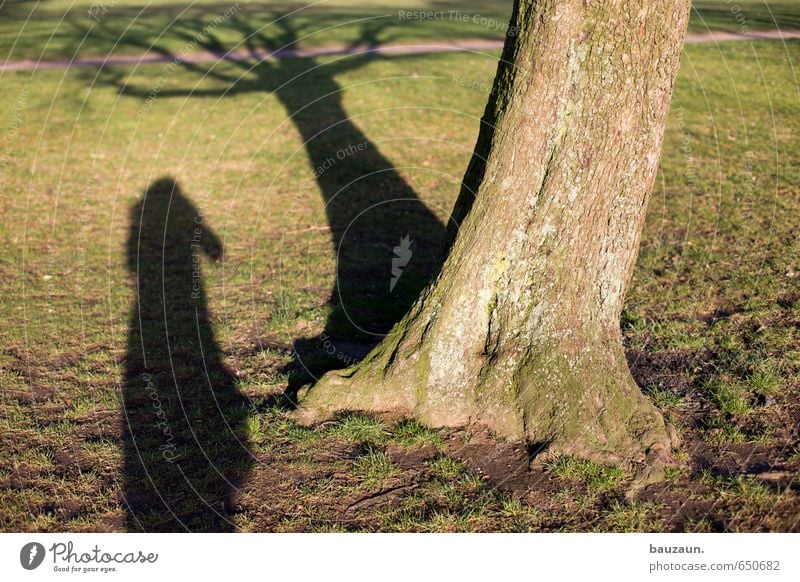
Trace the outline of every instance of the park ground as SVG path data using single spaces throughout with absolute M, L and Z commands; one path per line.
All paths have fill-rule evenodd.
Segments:
M 281 397 L 290 381 L 337 365 L 325 358 L 324 339 L 336 264 L 317 173 L 297 126 L 286 114 L 286 90 L 306 97 L 333 86 L 341 90 L 341 102 L 321 105 L 320 127 L 347 118 L 443 224 L 457 193 L 495 70 L 498 51 L 373 57 L 341 56 L 270 63 L 167 64 L 2 73 L 0 155 L 0 322 L 0 529 L 7 531 L 116 531 L 130 529 L 123 492 L 126 478 L 124 385 L 134 287 L 126 256 L 132 209 L 146 189 L 165 177 L 175 181 L 225 247 L 223 260 L 203 264 L 208 310 L 225 367 L 246 402 L 238 413 L 251 456 L 229 511 L 233 529 L 244 531 L 797 531 L 800 527 L 800 160 L 797 73 L 800 41 L 775 41 L 689 44 L 675 91 L 661 163 L 622 324 L 631 369 L 643 390 L 655 400 L 681 441 L 664 481 L 632 493 L 630 472 L 568 457 L 529 471 L 527 450 L 470 430 L 432 430 L 401 419 L 348 415 L 312 429 L 295 425 Z M 13 60 L 153 52 L 172 56 L 195 50 L 224 51 L 254 42 L 255 48 L 333 46 L 502 38 L 509 3 L 384 2 L 370 8 L 338 0 L 299 13 L 259 32 L 276 17 L 301 6 L 246 3 L 204 34 L 202 30 L 235 3 L 195 3 L 174 23 L 175 6 L 160 0 L 146 9 L 132 0 L 120 0 L 89 16 L 90 2 L 58 1 L 44 4 L 28 19 L 33 2 L 5 2 L 0 10 L 0 54 Z M 697 2 L 690 30 L 800 29 L 796 3 Z M 482 18 L 400 21 L 400 10 L 455 10 Z M 192 528 L 213 527 L 208 507 L 196 507 Z M 160 512 L 154 510 L 143 529 L 158 529 Z M 295 350 L 299 344 L 307 350 L 301 370 Z

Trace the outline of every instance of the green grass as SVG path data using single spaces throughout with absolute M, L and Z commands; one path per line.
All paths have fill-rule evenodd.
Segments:
M 391 436 L 391 440 L 396 443 L 408 447 L 417 447 L 429 445 L 439 449 L 443 447 L 442 441 L 440 437 L 436 432 L 421 425 L 417 422 L 412 420 L 407 420 L 398 424 L 392 431 Z
M 613 501 L 608 508 L 608 513 L 598 525 L 597 531 L 604 532 L 637 532 L 660 531 L 661 525 L 655 517 L 657 509 L 656 504 L 635 502 L 631 503 L 623 503 L 619 501 Z
M 360 487 L 369 490 L 380 490 L 394 477 L 399 473 L 392 463 L 391 459 L 384 453 L 378 450 L 370 449 L 367 453 L 359 457 L 354 463 L 353 472 L 354 477 L 360 481 Z
M 448 457 L 440 457 L 430 462 L 429 466 L 434 476 L 444 481 L 453 481 L 464 472 L 464 465 L 458 461 Z
M 720 408 L 724 412 L 734 415 L 739 415 L 746 414 L 752 411 L 747 394 L 743 388 L 735 384 L 720 381 L 713 384 L 710 388 L 711 395 L 713 400 Z
M 704 431 L 703 436 L 706 441 L 715 444 L 739 444 L 747 442 L 748 436 L 736 425 L 725 419 L 718 416 L 713 416 L 703 422 L 703 427 Z
M 625 478 L 625 472 L 617 467 L 609 467 L 597 464 L 590 461 L 573 457 L 561 456 L 550 465 L 550 470 L 559 477 L 568 481 L 572 481 L 582 484 L 592 493 L 600 493 L 617 489 L 622 483 Z
M 317 159 L 365 136 L 396 170 L 383 186 L 388 192 L 405 184 L 444 223 L 473 145 L 486 94 L 476 88 L 490 84 L 498 53 L 404 56 L 249 64 L 220 63 L 212 68 L 113 67 L 101 73 L 91 69 L 4 74 L 0 90 L 0 211 L 0 281 L 5 289 L 0 299 L 0 426 L 0 528 L 7 530 L 127 530 L 120 494 L 125 478 L 123 397 L 134 288 L 126 255 L 133 209 L 144 191 L 161 177 L 173 177 L 226 247 L 221 261 L 203 263 L 210 322 L 231 383 L 248 401 L 231 412 L 256 460 L 233 459 L 245 472 L 234 524 L 244 530 L 520 531 L 649 530 L 667 522 L 674 508 L 624 502 L 625 474 L 575 459 L 560 459 L 548 474 L 554 489 L 513 495 L 471 470 L 456 453 L 474 443 L 414 424 L 351 415 L 314 430 L 298 426 L 273 400 L 291 379 L 294 343 L 309 340 L 308 357 L 322 369 L 339 360 L 313 343 L 332 317 L 328 301 L 336 275 L 336 257 L 323 195 L 335 185 L 314 180 Z M 779 462 L 796 471 L 800 458 L 787 444 L 800 382 L 797 287 L 800 172 L 796 86 L 791 72 L 800 57 L 800 42 L 688 45 L 665 138 L 663 157 L 626 306 L 624 336 L 641 384 L 681 428 L 683 462 L 691 459 L 700 440 L 720 457 L 741 447 L 766 447 Z M 670 524 L 677 529 L 787 529 L 800 504 L 793 490 L 779 496 L 749 475 L 741 483 L 676 469 L 666 484 L 679 499 L 708 503 L 710 516 Z M 481 36 L 477 30 L 434 23 L 378 34 L 380 41 Z M 28 26 L 12 56 L 37 56 L 54 28 L 54 19 L 41 17 Z M 137 24 L 117 52 L 135 52 L 167 18 L 161 4 Z M 59 30 L 45 55 L 73 54 L 72 28 L 82 21 L 74 15 Z M 288 119 L 308 98 L 337 91 L 342 100 L 322 100 L 310 116 Z M 367 496 L 397 486 L 397 493 L 356 511 L 346 508 Z M 713 27 L 733 29 L 722 2 L 714 16 L 700 4 Z M 350 119 L 317 143 L 303 146 L 308 133 Z M 319 36 L 320 43 L 350 42 L 366 33 L 357 26 L 348 35 Z M 159 43 L 165 51 L 180 48 L 181 36 L 170 28 Z M 228 48 L 242 40 L 240 28 L 218 32 Z M 210 451 L 225 452 L 222 429 L 209 434 Z M 756 3 L 739 3 L 755 23 L 765 16 Z M 7 51 L 10 27 L 20 27 L 17 15 L 0 23 Z M 100 36 L 83 47 L 103 53 L 111 47 Z M 772 3 L 784 26 L 793 25 L 782 3 Z M 194 378 L 192 366 L 179 366 L 175 372 Z M 41 5 L 55 15 L 67 4 Z M 259 17 L 248 13 L 247 25 L 261 26 Z M 143 109 L 153 86 L 160 95 Z M 184 446 L 186 456 L 200 458 L 197 450 Z M 125 28 L 122 17 L 104 25 Z M 354 3 L 341 10 L 364 11 Z
M 378 444 L 383 442 L 387 439 L 389 432 L 385 424 L 380 421 L 380 420 L 365 416 L 352 414 L 340 419 L 336 426 L 330 432 L 345 439 L 351 442 L 360 444 L 365 443 Z
M 763 396 L 773 396 L 779 393 L 782 381 L 782 378 L 777 369 L 777 365 L 773 362 L 762 362 L 747 376 L 746 380 L 753 392 Z
M 682 401 L 681 397 L 668 390 L 656 388 L 647 391 L 647 394 L 660 409 L 665 409 L 677 407 Z

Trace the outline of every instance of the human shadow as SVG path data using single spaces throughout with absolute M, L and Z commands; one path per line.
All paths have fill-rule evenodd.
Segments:
M 323 334 L 309 338 L 298 338 L 294 345 L 296 360 L 292 367 L 287 395 L 290 403 L 298 386 L 313 381 L 327 370 L 346 366 L 363 357 L 405 313 L 440 267 L 446 228 L 387 158 L 348 115 L 343 104 L 343 92 L 337 76 L 365 65 L 376 58 L 404 58 L 377 56 L 368 47 L 374 46 L 383 25 L 381 21 L 362 22 L 358 41 L 349 47 L 355 52 L 330 61 L 313 58 L 263 58 L 265 53 L 294 48 L 299 38 L 287 20 L 276 19 L 267 38 L 261 29 L 252 29 L 245 18 L 232 17 L 232 22 L 242 33 L 242 42 L 230 51 L 247 49 L 254 57 L 207 65 L 176 59 L 182 69 L 212 80 L 218 88 L 160 88 L 157 99 L 176 97 L 215 97 L 223 99 L 246 92 L 270 93 L 276 97 L 286 110 L 288 121 L 300 134 L 310 165 L 309 171 L 323 198 L 332 247 L 336 257 L 336 275 L 329 301 L 329 313 Z M 115 84 L 123 94 L 152 99 L 151 87 L 133 86 L 129 81 L 109 70 L 99 81 Z M 171 31 L 199 44 L 197 48 L 224 55 L 226 51 L 213 32 L 198 38 L 192 29 Z M 150 50 L 172 58 L 170 51 L 154 46 Z
M 128 531 L 230 531 L 237 484 L 250 469 L 251 459 L 245 423 L 248 415 L 248 400 L 237 391 L 232 374 L 226 369 L 212 329 L 203 280 L 203 261 L 220 259 L 223 252 L 221 242 L 207 224 L 201 211 L 185 196 L 176 182 L 167 177 L 154 181 L 131 209 L 126 263 L 135 282 L 136 296 L 130 317 L 123 398 L 126 424 L 124 450 L 124 501 L 127 508 Z

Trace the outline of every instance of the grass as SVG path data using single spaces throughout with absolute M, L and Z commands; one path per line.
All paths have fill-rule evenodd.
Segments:
M 361 415 L 348 415 L 341 419 L 334 429 L 332 429 L 333 433 L 351 442 L 360 444 L 367 443 L 376 444 L 384 442 L 389 435 L 386 425 L 377 419 Z
M 741 387 L 734 384 L 723 382 L 714 383 L 710 388 L 712 398 L 722 411 L 732 415 L 741 415 L 750 413 L 753 409 L 750 405 L 747 392 Z
M 498 53 L 403 56 L 216 65 L 212 68 L 123 67 L 3 74 L 0 134 L 1 246 L 0 409 L 0 528 L 4 530 L 131 530 L 121 495 L 130 479 L 123 407 L 145 414 L 151 410 L 131 402 L 131 318 L 136 292 L 127 255 L 131 240 L 131 214 L 146 189 L 165 176 L 175 180 L 225 248 L 218 261 L 202 259 L 209 324 L 223 364 L 210 369 L 240 397 L 223 412 L 250 453 L 228 440 L 213 402 L 195 411 L 212 460 L 235 453 L 219 466 L 204 466 L 198 448 L 182 441 L 180 452 L 198 462 L 198 478 L 213 490 L 217 468 L 238 476 L 239 494 L 231 501 L 235 528 L 250 531 L 380 531 L 797 530 L 798 495 L 761 482 L 750 457 L 766 458 L 774 471 L 797 471 L 800 457 L 791 445 L 800 376 L 797 215 L 800 211 L 795 69 L 800 45 L 794 41 L 688 46 L 674 98 L 661 165 L 624 314 L 625 343 L 636 378 L 681 431 L 680 465 L 669 473 L 667 496 L 625 500 L 626 473 L 574 459 L 558 459 L 540 485 L 521 490 L 475 467 L 495 449 L 478 449 L 480 438 L 354 414 L 314 429 L 299 427 L 275 401 L 296 375 L 295 349 L 313 373 L 341 362 L 362 338 L 328 349 L 320 337 L 339 316 L 328 301 L 337 273 L 329 194 L 353 178 L 351 165 L 316 180 L 313 169 L 346 145 L 369 139 L 370 154 L 354 166 L 396 167 L 354 193 L 367 201 L 374 191 L 410 192 L 425 203 L 427 225 L 444 224 L 473 145 L 478 124 Z M 380 42 L 482 36 L 475 28 L 437 24 L 389 27 L 376 35 Z M 12 57 L 38 56 L 64 3 L 41 5 L 52 15 L 31 20 Z M 154 4 L 116 51 L 135 52 L 170 18 L 164 4 Z M 45 56 L 72 54 L 81 18 L 75 12 L 59 28 Z M 722 2 L 695 4 L 711 27 L 735 29 Z M 247 20 L 217 31 L 225 47 L 239 43 L 244 25 L 261 26 L 260 16 L 248 13 Z M 158 41 L 164 52 L 180 49 L 181 35 L 199 23 L 190 19 Z M 347 34 L 329 33 L 304 42 L 345 43 L 371 33 L 354 25 Z M 26 6 L 16 3 L 16 15 L 0 24 L 6 52 Z M 145 446 L 149 462 L 157 462 L 164 437 L 152 430 Z M 200 377 L 196 360 L 178 360 L 174 374 L 190 379 Z M 750 21 L 767 24 L 761 4 L 740 2 Z M 295 115 L 310 98 L 333 92 L 341 97 L 314 104 L 312 115 Z M 109 51 L 108 40 L 93 35 L 80 54 Z M 795 26 L 785 3 L 770 3 L 782 26 Z M 358 15 L 364 10 L 355 3 L 325 7 L 334 23 L 337 9 Z M 185 509 L 198 529 L 215 526 L 213 518 Z M 337 128 L 305 146 L 306 137 L 338 122 Z M 163 527 L 164 512 L 153 509 L 147 523 Z M 195 16 L 201 20 L 218 7 L 203 3 Z M 156 474 L 157 486 L 170 491 L 169 474 Z M 291 26 L 299 38 L 316 18 Z M 130 22 L 120 17 L 102 26 L 124 27 Z M 683 513 L 683 503 L 700 507 L 695 514 Z M 191 393 L 202 401 L 204 383 Z M 164 408 L 179 406 L 163 394 Z M 160 93 L 144 107 L 154 86 Z
M 458 477 L 464 472 L 464 465 L 458 461 L 448 457 L 441 457 L 431 461 L 429 465 L 433 475 L 438 478 L 446 482 L 452 481 Z
M 782 378 L 777 369 L 777 365 L 772 362 L 762 362 L 747 376 L 746 380 L 749 386 L 754 393 L 764 396 L 773 396 L 779 393 L 782 382 Z
M 601 523 L 598 531 L 605 532 L 625 532 L 660 531 L 660 525 L 655 517 L 658 508 L 653 503 L 623 503 L 615 500 L 608 508 L 608 512 Z
M 573 481 L 585 486 L 590 493 L 602 493 L 619 488 L 625 478 L 625 472 L 620 468 L 603 466 L 590 461 L 573 457 L 561 456 L 550 465 L 550 470 L 559 477 L 568 481 Z
M 443 445 L 441 438 L 436 432 L 421 425 L 417 422 L 412 420 L 407 420 L 402 422 L 392 430 L 392 441 L 406 447 L 419 447 L 427 445 L 433 446 L 434 448 L 441 449 Z
M 664 409 L 673 408 L 679 406 L 682 400 L 680 396 L 668 390 L 656 388 L 647 391 L 647 394 L 660 409 Z
M 370 490 L 378 490 L 384 487 L 384 485 L 399 473 L 392 463 L 391 459 L 385 453 L 370 448 L 366 453 L 358 457 L 354 464 L 353 475 L 361 481 L 360 486 L 365 489 Z

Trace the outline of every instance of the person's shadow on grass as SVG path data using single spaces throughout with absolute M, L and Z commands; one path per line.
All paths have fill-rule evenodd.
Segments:
M 175 180 L 163 178 L 153 182 L 132 209 L 127 249 L 128 267 L 135 281 L 136 297 L 131 314 L 125 370 L 124 401 L 125 440 L 124 453 L 124 495 L 128 531 L 230 531 L 237 487 L 250 468 L 251 458 L 245 424 L 248 414 L 248 401 L 237 390 L 233 378 L 224 365 L 210 322 L 202 270 L 206 257 L 216 260 L 222 258 L 222 244 L 206 223 L 202 213 L 184 196 Z

